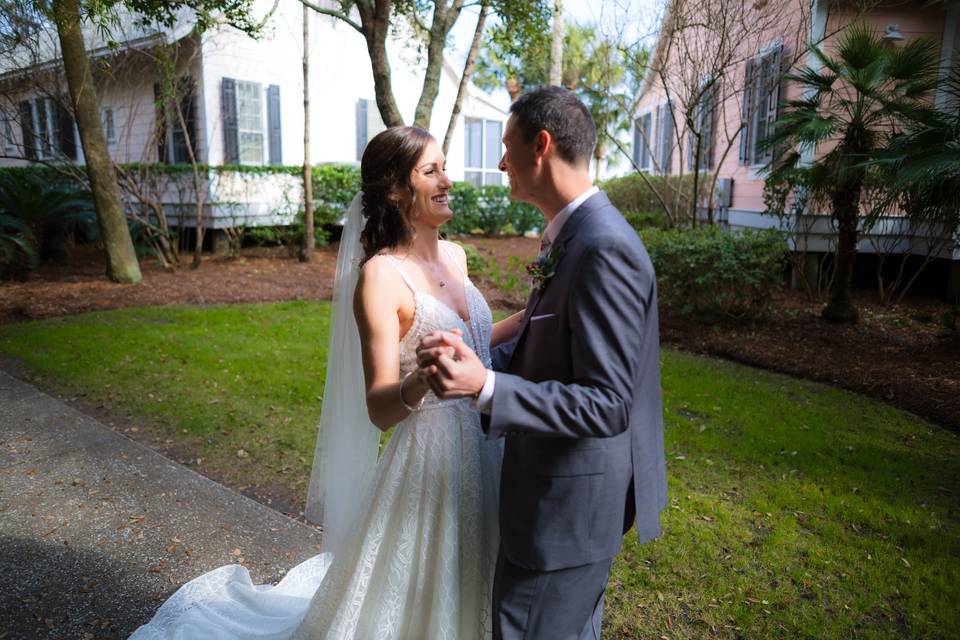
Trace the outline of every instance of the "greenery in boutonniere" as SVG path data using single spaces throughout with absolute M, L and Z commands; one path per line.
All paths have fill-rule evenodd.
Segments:
M 526 268 L 527 272 L 531 279 L 531 289 L 541 290 L 545 287 L 547 283 L 555 274 L 557 266 L 564 252 L 563 245 L 555 245 L 543 256 L 528 264 Z

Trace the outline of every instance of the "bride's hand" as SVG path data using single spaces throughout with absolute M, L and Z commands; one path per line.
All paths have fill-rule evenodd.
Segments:
M 455 348 L 444 341 L 441 333 L 435 332 L 423 337 L 417 349 L 417 363 L 419 367 L 425 368 L 436 363 L 442 354 L 450 358 L 454 358 L 455 354 Z M 448 332 L 462 338 L 462 330 L 454 328 Z

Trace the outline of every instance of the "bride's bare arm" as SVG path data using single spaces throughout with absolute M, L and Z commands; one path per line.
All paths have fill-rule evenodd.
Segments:
M 521 310 L 506 318 L 493 324 L 490 343 L 490 349 L 514 338 L 519 330 L 525 310 Z
M 400 322 L 398 314 L 402 293 L 407 291 L 393 267 L 382 260 L 374 259 L 366 264 L 361 272 L 354 298 L 354 311 L 359 332 L 366 389 L 366 402 L 370 419 L 378 428 L 385 431 L 408 416 L 410 412 L 406 405 L 415 406 L 430 389 L 425 374 L 419 369 L 404 380 L 399 380 L 399 354 Z

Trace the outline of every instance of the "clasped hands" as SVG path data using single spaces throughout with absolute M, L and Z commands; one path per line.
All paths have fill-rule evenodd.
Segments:
M 441 399 L 452 399 L 468 397 L 477 397 L 486 381 L 487 369 L 476 353 L 465 344 L 460 329 L 453 329 L 449 331 L 438 331 L 429 333 L 422 338 L 417 349 L 417 361 L 419 369 L 414 373 L 427 383 L 436 396 Z

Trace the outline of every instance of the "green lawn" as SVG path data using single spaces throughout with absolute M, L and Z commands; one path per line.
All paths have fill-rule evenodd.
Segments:
M 960 628 L 960 442 L 956 436 L 908 414 L 852 394 L 719 361 L 668 351 L 663 353 L 663 381 L 671 507 L 663 514 L 664 536 L 640 548 L 629 535 L 608 589 L 605 638 L 949 638 Z M 302 491 L 309 469 L 322 394 L 328 325 L 326 303 L 298 302 L 281 304 L 125 310 L 0 327 L 0 352 L 17 358 L 50 385 L 155 424 L 159 437 L 191 442 L 209 465 L 227 469 L 250 484 L 282 483 Z

